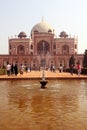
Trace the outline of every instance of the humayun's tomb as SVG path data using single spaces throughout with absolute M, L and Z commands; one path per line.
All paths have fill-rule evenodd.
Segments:
M 60 32 L 59 36 L 56 36 L 54 28 L 50 25 L 44 21 L 42 21 L 33 26 L 30 33 L 30 37 L 27 37 L 26 33 L 24 32 L 20 32 L 17 37 L 11 38 L 8 39 L 9 53 L 9 54 L 0 55 L 0 66 L 6 65 L 8 61 L 11 64 L 17 63 L 18 65 L 23 64 L 27 64 L 31 66 L 33 68 L 38 68 L 41 66 L 45 65 L 47 68 L 52 65 L 56 65 L 55 66 L 57 69 L 62 62 L 64 68 L 69 68 L 69 60 L 72 54 L 75 58 L 75 62 L 76 64 L 79 59 L 81 65 L 82 63 L 83 65 L 83 59 L 84 55 L 82 54 L 78 54 L 78 41 L 77 37 L 73 37 L 68 35 L 65 31 Z

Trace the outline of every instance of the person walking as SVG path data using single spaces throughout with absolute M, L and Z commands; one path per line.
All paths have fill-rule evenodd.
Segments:
M 9 75 L 10 77 L 11 71 L 11 66 L 8 61 L 6 68 L 8 77 Z
M 15 74 L 14 73 L 14 67 L 12 62 L 11 67 L 11 75 Z
M 20 68 L 20 76 L 23 75 L 24 69 L 24 67 L 21 63 Z
M 81 65 L 79 61 L 78 60 L 77 67 L 77 73 L 79 77 L 81 73 Z
M 14 66 L 14 72 L 17 77 L 18 71 L 18 67 L 17 62 Z
M 60 64 L 59 71 L 62 72 L 63 72 L 63 66 L 61 62 Z

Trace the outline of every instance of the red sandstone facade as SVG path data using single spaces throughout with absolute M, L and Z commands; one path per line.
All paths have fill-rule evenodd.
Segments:
M 77 49 L 78 51 L 78 40 L 77 38 L 68 36 L 66 32 L 62 31 L 58 37 L 55 34 L 54 30 L 50 25 L 43 21 L 34 26 L 31 31 L 31 37 L 28 38 L 25 32 L 20 32 L 17 38 L 13 38 L 9 39 L 8 43 L 9 45 L 9 54 L 7 55 L 0 55 L 0 66 L 6 65 L 7 61 L 11 64 L 17 62 L 18 65 L 22 64 L 26 64 L 31 65 L 32 68 L 40 68 L 38 67 L 45 65 L 43 66 L 48 67 L 55 64 L 56 68 L 59 68 L 60 63 L 62 63 L 64 68 L 68 68 L 69 66 L 69 59 L 72 54 L 74 55 L 75 59 L 75 63 L 79 60 L 82 66 L 83 60 L 83 54 L 78 54 Z

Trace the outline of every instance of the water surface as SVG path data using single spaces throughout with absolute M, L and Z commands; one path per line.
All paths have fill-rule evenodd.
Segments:
M 41 90 L 39 81 L 21 80 L 23 81 L 18 80 L 16 81 L 0 81 L 0 130 L 50 130 L 87 130 L 87 80 L 49 80 L 46 89 L 42 89 Z

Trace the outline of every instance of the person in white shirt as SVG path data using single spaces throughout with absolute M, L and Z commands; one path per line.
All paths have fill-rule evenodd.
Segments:
M 63 68 L 62 64 L 60 64 L 59 71 L 62 72 L 63 72 Z
M 10 76 L 11 72 L 11 66 L 8 62 L 6 67 L 7 73 L 7 75 Z

